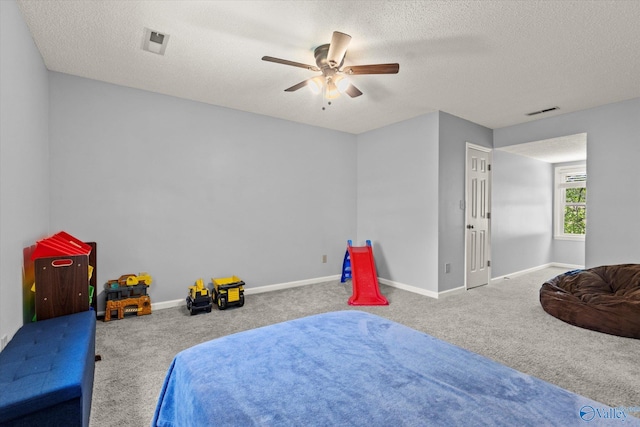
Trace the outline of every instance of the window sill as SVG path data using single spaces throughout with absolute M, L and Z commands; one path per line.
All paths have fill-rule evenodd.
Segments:
M 554 239 L 557 240 L 576 241 L 580 241 L 584 242 L 585 240 L 585 236 L 583 235 L 554 235 Z

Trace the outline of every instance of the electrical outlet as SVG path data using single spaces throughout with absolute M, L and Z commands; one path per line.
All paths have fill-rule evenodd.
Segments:
M 449 263 L 445 263 L 444 266 L 444 273 L 446 273 L 446 274 L 450 273 L 451 269 L 451 264 Z
M 322 258 L 322 263 L 327 263 L 327 255 L 323 255 Z
M 7 335 L 3 335 L 0 341 L 0 350 L 3 350 L 6 346 L 8 343 L 8 339 Z

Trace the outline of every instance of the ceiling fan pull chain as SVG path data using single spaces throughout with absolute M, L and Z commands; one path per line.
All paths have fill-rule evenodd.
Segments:
M 322 110 L 325 111 L 326 109 L 325 105 L 324 105 L 326 101 L 326 90 L 327 85 L 325 84 L 323 84 L 322 89 L 322 94 L 321 98 L 322 106 Z

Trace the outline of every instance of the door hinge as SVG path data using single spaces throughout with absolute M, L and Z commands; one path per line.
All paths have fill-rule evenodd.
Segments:
M 488 164 L 488 171 L 491 171 L 491 164 Z
M 489 212 L 487 212 L 487 219 L 491 219 L 491 213 Z
M 487 267 L 490 267 L 491 265 L 491 261 L 487 261 Z

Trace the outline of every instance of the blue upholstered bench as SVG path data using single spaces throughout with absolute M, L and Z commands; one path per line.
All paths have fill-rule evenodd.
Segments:
M 0 354 L 0 426 L 88 426 L 91 404 L 95 362 L 95 330 L 96 320 L 94 311 L 87 311 L 27 324 L 20 328 L 6 347 Z

